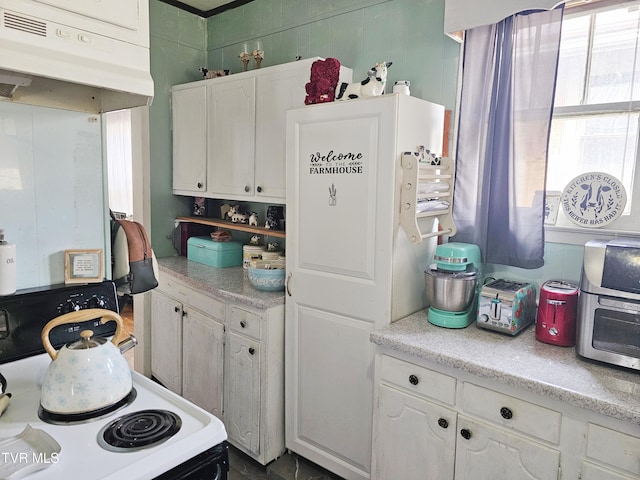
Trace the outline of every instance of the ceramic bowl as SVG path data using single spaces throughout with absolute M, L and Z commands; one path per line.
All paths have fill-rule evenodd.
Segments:
M 286 270 L 282 268 L 271 269 L 249 266 L 247 270 L 249 280 L 256 289 L 263 291 L 279 291 L 284 289 L 285 283 L 285 276 Z

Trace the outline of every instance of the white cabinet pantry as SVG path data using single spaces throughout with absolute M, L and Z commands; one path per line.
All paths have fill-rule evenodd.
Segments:
M 259 462 L 265 465 L 284 453 L 284 304 L 262 309 L 214 297 L 209 293 L 196 290 L 165 272 L 161 272 L 157 289 L 152 292 L 152 360 L 151 365 L 152 375 L 167 387 L 222 419 L 227 430 L 229 442 Z
M 232 200 L 285 203 L 285 125 L 287 108 L 303 106 L 306 94 L 305 86 L 310 78 L 311 65 L 320 57 L 308 59 L 172 87 L 173 151 L 173 194 L 193 195 Z M 341 67 L 340 81 L 350 82 L 352 77 L 351 69 Z
M 372 479 L 385 480 L 390 478 L 454 480 L 556 480 L 563 478 L 590 480 L 628 480 L 640 478 L 640 438 L 632 433 L 635 426 L 627 427 L 616 420 L 509 387 L 507 393 L 489 381 L 420 359 L 400 358 L 379 352 L 376 357 L 376 406 L 374 412 Z

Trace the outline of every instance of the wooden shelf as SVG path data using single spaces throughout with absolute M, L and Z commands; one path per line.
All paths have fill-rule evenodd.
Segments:
M 261 235 L 282 238 L 286 238 L 286 232 L 284 231 L 273 230 L 262 227 L 254 226 L 249 226 L 248 224 L 236 223 L 219 219 L 200 217 L 182 217 L 177 217 L 178 221 L 225 228 L 231 230 L 260 234 Z

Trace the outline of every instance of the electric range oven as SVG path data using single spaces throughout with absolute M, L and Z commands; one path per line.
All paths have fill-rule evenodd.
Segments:
M 133 389 L 126 402 L 88 418 L 78 416 L 49 418 L 40 407 L 41 385 L 51 360 L 41 344 L 40 333 L 46 323 L 59 315 L 84 308 L 101 308 L 119 311 L 113 282 L 23 290 L 14 295 L 0 298 L 0 371 L 5 397 L 0 396 L 0 410 L 8 402 L 0 417 L 0 478 L 21 478 L 25 476 L 30 480 L 59 478 L 116 479 L 138 480 L 159 479 L 226 480 L 228 469 L 228 450 L 226 429 L 219 419 L 139 373 L 132 371 Z M 109 337 L 116 331 L 114 321 L 103 325 L 94 320 L 78 324 L 55 327 L 50 334 L 50 340 L 56 349 L 79 338 L 79 331 L 91 328 L 96 336 Z

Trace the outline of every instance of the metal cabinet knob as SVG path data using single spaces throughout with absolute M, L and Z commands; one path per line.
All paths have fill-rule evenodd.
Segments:
M 250 347 L 249 350 L 248 349 L 250 355 L 254 355 L 255 353 L 255 349 L 252 347 Z
M 174 310 L 176 313 L 180 311 L 180 310 L 179 306 L 175 306 L 174 309 Z
M 199 189 L 203 188 L 203 184 L 202 182 L 198 182 L 197 184 L 197 188 Z
M 500 414 L 503 418 L 508 420 L 512 418 L 513 417 L 513 413 L 511 409 L 507 407 L 502 407 L 500 410 Z
M 447 420 L 443 418 L 439 418 L 438 420 L 438 424 L 441 428 L 445 429 L 448 428 L 448 422 Z
M 262 188 L 263 187 L 259 186 L 256 188 L 257 192 L 262 192 Z
M 247 185 L 244 187 L 244 191 L 248 193 L 250 191 L 250 187 Z
M 415 385 L 413 386 L 418 385 L 419 381 L 419 380 L 417 376 L 412 374 L 412 375 L 409 376 L 409 380 L 410 384 Z
M 241 328 L 244 328 L 242 329 L 246 328 L 246 323 L 243 319 L 241 322 L 240 320 L 240 324 Z
M 465 439 L 468 440 L 470 439 L 472 435 L 470 430 L 465 428 L 462 428 L 460 432 L 461 436 Z

